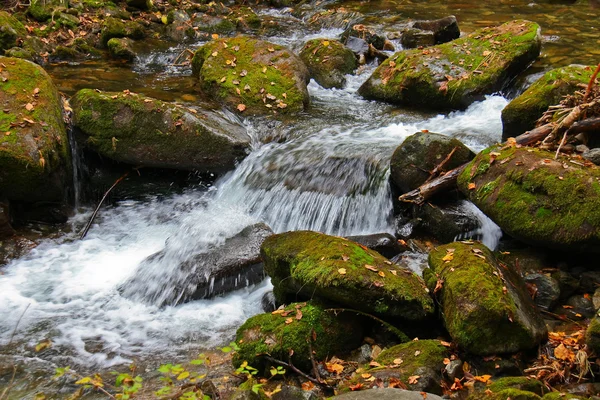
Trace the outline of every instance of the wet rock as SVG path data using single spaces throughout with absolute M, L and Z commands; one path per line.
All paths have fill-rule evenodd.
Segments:
M 264 240 L 273 233 L 265 224 L 259 223 L 246 228 L 231 238 L 227 239 L 223 244 L 209 249 L 184 261 L 177 266 L 177 272 L 172 275 L 174 279 L 166 280 L 161 269 L 157 267 L 167 262 L 169 253 L 164 250 L 152 255 L 142 262 L 133 277 L 121 287 L 121 292 L 126 297 L 140 299 L 149 303 L 159 305 L 174 305 L 198 299 L 210 298 L 260 282 L 264 279 L 263 264 L 260 255 L 260 247 Z
M 250 318 L 237 330 L 236 341 L 240 348 L 234 355 L 232 362 L 237 369 L 245 360 L 259 370 L 259 374 L 269 374 L 267 368 L 271 363 L 263 357 L 257 356 L 267 354 L 278 360 L 286 360 L 290 357 L 293 365 L 303 370 L 312 370 L 310 351 L 312 346 L 314 359 L 320 361 L 342 352 L 351 350 L 359 345 L 362 338 L 361 321 L 348 313 L 337 315 L 314 303 L 292 303 L 280 312 L 276 313 L 259 314 Z
M 350 36 L 345 43 L 345 46 L 355 54 L 359 59 L 363 59 L 363 62 L 360 64 L 364 64 L 366 62 L 366 58 L 369 54 L 370 48 L 368 43 L 363 39 Z
M 502 138 L 504 140 L 510 137 L 515 137 L 525 132 L 534 128 L 536 122 L 548 108 L 549 106 L 558 104 L 564 95 L 572 93 L 580 89 L 579 85 L 588 83 L 593 72 L 593 68 L 577 65 L 570 65 L 570 66 L 553 69 L 545 74 L 528 88 L 525 92 L 510 102 L 502 111 L 502 117 L 503 129 Z
M 193 74 L 199 78 L 202 89 L 208 94 L 232 109 L 245 114 L 292 113 L 301 111 L 309 104 L 309 95 L 306 87 L 309 81 L 309 74 L 303 62 L 289 50 L 282 46 L 246 37 L 238 37 L 229 39 L 221 39 L 210 42 L 196 51 L 192 61 Z
M 151 0 L 126 0 L 127 7 L 131 7 L 146 11 L 152 9 L 153 7 L 153 1 Z
M 6 238 L 13 236 L 15 232 L 11 225 L 11 221 L 9 211 L 8 202 L 0 202 L 0 240 Z
M 580 284 L 579 280 L 566 271 L 560 270 L 551 274 L 552 278 L 554 278 L 559 284 L 561 296 L 560 295 L 561 299 L 566 299 L 576 292 L 580 289 Z
M 387 39 L 384 35 L 377 33 L 375 29 L 369 26 L 361 24 L 355 24 L 347 29 L 341 34 L 340 39 L 341 43 L 346 43 L 349 37 L 356 37 L 365 40 L 367 44 L 372 45 L 375 49 L 379 50 L 383 50 Z
M 137 166 L 191 170 L 209 171 L 215 173 L 222 173 L 234 167 L 237 161 L 245 157 L 250 145 L 250 140 L 243 127 L 224 118 L 216 113 L 200 109 L 191 112 L 190 109 L 133 93 L 101 92 L 83 88 L 72 98 L 73 124 L 82 133 L 78 137 L 84 147 L 88 148 L 109 159 Z
M 516 352 L 533 348 L 546 338 L 547 332 L 544 322 L 532 301 L 524 284 L 514 272 L 500 266 L 493 255 L 485 246 L 476 243 L 470 244 L 457 242 L 438 247 L 429 254 L 430 270 L 425 270 L 424 275 L 431 292 L 436 293 L 440 301 L 446 327 L 450 335 L 459 346 L 472 354 L 481 355 Z
M 583 153 L 582 156 L 583 157 L 593 163 L 597 165 L 600 165 L 600 148 L 594 148 Z
M 401 42 L 402 46 L 406 49 L 415 48 L 421 46 L 425 47 L 448 42 L 460 38 L 460 30 L 455 16 L 450 16 L 435 20 L 431 20 L 415 21 L 409 24 L 406 30 L 402 31 Z
M 428 203 L 418 207 L 418 217 L 420 221 L 418 229 L 427 235 L 431 236 L 441 243 L 447 243 L 455 241 L 461 235 L 473 232 L 479 227 L 479 223 L 475 216 L 466 211 L 461 201 L 454 201 L 435 205 Z
M 66 10 L 69 6 L 68 0 L 32 0 L 27 10 L 27 14 L 35 20 L 39 22 L 44 22 L 52 18 L 55 13 L 61 10 Z
M 324 88 L 344 88 L 346 81 L 345 75 L 353 72 L 358 66 L 358 62 L 357 58 L 351 50 L 347 48 L 339 41 L 323 39 L 313 39 L 306 43 L 300 53 L 300 57 L 308 68 L 311 77 Z
M 584 292 L 589 293 L 593 293 L 596 289 L 600 287 L 600 271 L 592 270 L 585 270 L 578 273 L 577 269 L 573 269 L 569 271 L 578 278 L 579 276 L 579 289 Z
M 71 180 L 70 174 L 71 160 L 66 129 L 63 122 L 61 102 L 57 90 L 47 73 L 40 67 L 28 61 L 14 58 L 0 57 L 0 62 L 3 66 L 0 76 L 0 129 L 3 133 L 0 137 L 0 197 L 13 201 L 28 203 L 46 202 L 55 204 L 63 203 Z
M 593 318 L 595 314 L 595 309 L 591 298 L 581 295 L 576 295 L 571 297 L 567 300 L 566 305 L 571 308 L 567 308 L 561 307 L 562 311 L 558 314 L 565 314 L 572 319 Z
M 265 271 L 271 277 L 277 299 L 284 303 L 285 299 L 304 298 L 322 298 L 349 308 L 358 309 L 369 313 L 413 320 L 419 320 L 430 316 L 433 310 L 433 303 L 425 288 L 423 281 L 409 269 L 393 264 L 375 251 L 363 249 L 360 245 L 341 238 L 308 231 L 296 231 L 271 236 L 264 242 L 261 251 L 265 264 Z
M 320 10 L 306 18 L 306 23 L 308 28 L 317 31 L 325 29 L 341 29 L 345 30 L 354 25 L 358 24 L 364 17 L 361 13 L 349 10 L 343 7 L 335 9 Z
M 96 59 L 101 57 L 101 52 L 91 45 L 83 38 L 76 38 L 70 45 L 60 46 L 55 47 L 49 57 L 49 62 L 72 61 L 80 61 L 88 59 Z
M 17 38 L 26 36 L 26 31 L 22 23 L 8 13 L 4 11 L 0 11 L 0 52 L 1 52 L 17 45 Z
M 100 40 L 102 45 L 107 45 L 108 41 L 113 38 L 128 38 L 138 40 L 144 38 L 145 34 L 144 28 L 138 23 L 134 21 L 130 21 L 124 22 L 117 18 L 110 17 L 103 20 Z
M 13 260 L 21 257 L 37 246 L 36 243 L 26 238 L 12 235 L 12 237 L 6 238 L 0 240 L 0 266 L 4 265 Z
M 556 250 L 600 252 L 600 207 L 596 202 L 600 193 L 600 185 L 596 181 L 600 176 L 600 169 L 596 167 L 583 167 L 569 162 L 561 158 L 554 160 L 554 153 L 524 148 L 510 148 L 502 150 L 500 146 L 493 146 L 480 153 L 465 169 L 458 179 L 458 187 L 470 200 L 508 234 L 527 243 Z
M 222 35 L 230 34 L 236 31 L 236 24 L 227 18 L 223 16 L 217 16 L 205 14 L 194 20 L 194 27 L 198 28 L 200 31 L 213 34 L 214 33 Z
M 549 311 L 557 304 L 560 297 L 560 287 L 558 282 L 550 276 L 545 274 L 536 273 L 528 275 L 524 278 L 526 283 L 532 286 L 534 290 L 534 294 L 533 298 L 536 305 L 543 310 Z
M 319 397 L 311 391 L 306 391 L 298 387 L 289 385 L 283 385 L 280 391 L 274 394 L 271 398 L 273 400 L 318 400 Z
M 424 396 L 421 392 L 392 388 L 376 388 L 374 389 L 364 390 L 346 393 L 341 395 L 335 396 L 330 399 L 338 400 L 423 400 Z M 442 397 L 429 393 L 425 393 L 427 400 L 442 400 Z
M 364 246 L 377 252 L 387 258 L 392 258 L 406 249 L 402 246 L 401 246 L 393 235 L 386 233 L 355 236 L 348 236 L 347 239 Z
M 266 313 L 276 310 L 276 300 L 274 295 L 272 291 L 268 291 L 270 292 L 265 293 L 262 298 L 261 301 L 262 310 Z
M 427 47 L 435 45 L 435 36 L 433 32 L 427 30 L 423 30 L 415 28 L 408 28 L 402 31 L 401 38 L 401 43 L 404 49 L 411 49 L 419 47 Z
M 196 32 L 191 25 L 192 21 L 189 15 L 184 10 L 171 10 L 167 15 L 167 26 L 165 30 L 165 36 L 169 39 L 176 42 L 182 42 L 196 37 Z
M 126 38 L 111 38 L 107 43 L 108 50 L 110 55 L 114 58 L 121 59 L 131 62 L 135 60 L 136 54 L 132 49 L 133 40 Z
M 442 167 L 440 171 L 448 171 L 461 165 L 473 159 L 474 153 L 458 140 L 441 134 L 418 132 L 406 138 L 402 144 L 395 150 L 390 161 L 390 177 L 392 181 L 403 193 L 415 189 L 425 182 L 430 176 L 430 172 L 440 165 L 452 151 L 456 148 L 452 156 Z
M 430 109 L 461 109 L 491 93 L 500 89 L 525 68 L 540 54 L 541 38 L 538 24 L 526 21 L 513 21 L 497 27 L 478 30 L 467 36 L 448 43 L 431 47 L 425 52 L 418 49 L 398 52 L 382 63 L 359 89 L 359 94 L 368 99 L 388 101 L 397 104 Z M 488 63 L 487 67 L 482 65 Z

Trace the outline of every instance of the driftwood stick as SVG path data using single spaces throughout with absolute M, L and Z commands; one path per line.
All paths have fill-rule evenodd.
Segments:
M 553 128 L 552 124 L 549 123 L 535 128 L 520 135 L 515 138 L 517 144 L 524 146 L 534 143 L 546 137 L 552 132 Z
M 579 121 L 574 123 L 568 130 L 568 135 L 581 133 L 585 132 L 600 131 L 600 116 L 595 118 L 590 118 Z
M 430 174 L 429 178 L 425 181 L 425 183 L 430 181 L 434 178 L 437 177 L 441 170 L 448 162 L 451 158 L 458 148 L 458 147 L 455 146 L 450 153 L 446 156 L 444 160 L 437 165 L 430 173 Z
M 600 63 L 599 63 L 588 84 L 583 100 L 586 101 L 590 94 L 594 84 L 595 80 L 597 76 L 600 72 Z
M 320 382 L 322 382 L 315 359 L 313 353 L 313 349 L 311 341 L 311 339 L 308 340 L 309 351 L 309 355 L 313 369 L 313 372 L 316 379 Z
M 464 169 L 467 164 L 463 164 L 441 176 L 423 184 L 418 188 L 404 194 L 399 197 L 399 201 L 403 202 L 414 203 L 418 205 L 421 205 L 436 194 L 450 189 L 455 187 L 457 179 L 460 174 Z
M 84 239 L 88 232 L 101 206 L 108 195 L 120 182 L 128 176 L 130 171 L 128 171 L 116 180 L 113 184 L 104 194 L 104 195 L 98 204 L 90 219 L 81 234 L 79 239 Z

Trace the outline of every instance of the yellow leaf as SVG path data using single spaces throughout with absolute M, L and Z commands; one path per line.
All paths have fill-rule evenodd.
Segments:
M 572 354 L 572 352 L 568 349 L 562 343 L 554 349 L 554 356 L 559 359 L 562 360 L 568 360 Z
M 487 50 L 483 52 L 483 56 L 485 57 L 491 54 L 491 51 Z
M 293 318 L 289 317 L 291 318 L 287 318 L 285 321 L 285 324 L 291 324 L 293 322 Z
M 393 360 L 393 362 L 395 365 L 399 365 L 403 363 L 403 360 L 401 358 L 397 358 Z
M 338 273 L 341 275 L 345 275 L 346 273 L 346 269 L 344 268 L 340 268 L 339 270 L 338 268 Z
M 190 373 L 187 371 L 185 371 L 181 373 L 177 376 L 177 378 L 175 379 L 179 380 L 183 380 L 187 378 L 188 376 L 189 378 Z
M 324 41 L 323 40 L 322 45 L 326 47 L 329 46 L 330 42 L 328 41 Z
M 448 262 L 453 260 L 453 253 L 447 253 L 442 259 L 443 261 Z
M 274 52 L 276 50 L 272 47 L 269 47 L 267 50 L 270 52 Z
M 219 35 L 215 33 L 214 32 L 211 36 L 213 40 L 214 39 L 215 40 L 219 38 Z
M 361 377 L 365 379 L 367 379 L 371 377 L 371 374 L 367 373 L 363 373 L 362 375 L 361 373 Z
M 369 270 L 375 272 L 379 272 L 378 268 L 374 266 L 367 264 L 365 264 L 364 267 Z
M 216 51 L 211 54 L 212 57 L 216 57 L 218 55 L 218 51 L 217 53 Z
M 169 24 L 168 23 L 168 17 L 166 16 L 162 16 L 161 18 L 161 22 L 165 25 Z
M 385 277 L 385 273 L 383 271 L 379 271 L 378 274 L 379 276 L 384 277 Z
M 52 343 L 49 339 L 45 339 L 37 344 L 35 347 L 35 351 L 38 352 L 51 347 Z

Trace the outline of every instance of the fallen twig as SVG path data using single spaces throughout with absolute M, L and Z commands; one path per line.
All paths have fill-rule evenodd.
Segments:
M 598 74 L 599 72 L 600 74 L 600 63 L 599 63 L 588 84 L 583 100 L 586 101 L 590 94 L 596 78 Z
M 459 147 L 454 147 L 450 153 L 446 156 L 444 160 L 437 165 L 430 173 L 430 175 L 426 181 L 424 183 L 428 182 L 434 178 L 437 177 L 440 171 L 448 162 L 451 158 L 458 148 Z
M 300 370 L 292 364 L 290 359 L 288 363 L 285 362 L 266 355 L 264 357 L 268 360 L 274 363 L 285 367 L 290 369 L 299 375 L 320 386 L 325 389 L 329 390 L 333 390 L 333 387 L 323 382 L 322 382 Z

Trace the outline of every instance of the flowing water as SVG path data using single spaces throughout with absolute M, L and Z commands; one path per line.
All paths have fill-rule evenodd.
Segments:
M 143 201 L 124 201 L 103 209 L 85 240 L 78 240 L 76 233 L 65 233 L 54 239 L 47 239 L 25 256 L 10 263 L 0 278 L 0 351 L 20 361 L 41 363 L 51 369 L 59 365 L 80 365 L 96 368 L 104 368 L 146 358 L 174 359 L 200 349 L 212 348 L 230 340 L 237 327 L 249 316 L 261 312 L 260 299 L 271 287 L 269 281 L 214 299 L 195 301 L 175 307 L 158 307 L 122 297 L 117 290 L 120 284 L 132 277 L 141 261 L 158 250 L 165 250 L 165 257 L 154 273 L 167 280 L 182 260 L 220 243 L 254 222 L 264 222 L 277 232 L 308 229 L 339 235 L 352 235 L 394 231 L 388 165 L 392 152 L 408 135 L 423 129 L 456 137 L 476 152 L 500 140 L 501 130 L 500 112 L 508 100 L 500 95 L 492 95 L 463 111 L 440 115 L 419 113 L 361 99 L 355 91 L 373 70 L 371 66 L 358 75 L 348 77 L 347 88 L 326 90 L 313 82 L 308 86 L 312 104 L 310 110 L 291 121 L 275 122 L 258 118 L 242 121 L 253 140 L 253 150 L 234 170 L 215 183 L 209 190 L 189 189 L 180 194 L 150 198 Z M 197 101 L 188 69 L 173 69 L 169 64 L 183 47 L 171 47 L 148 53 L 139 58 L 132 71 L 108 65 L 90 64 L 75 68 L 58 67 L 51 71 L 61 89 L 68 94 L 84 86 L 116 90 L 129 89 L 172 101 Z M 490 247 L 496 246 L 500 233 L 498 227 L 467 202 L 463 207 L 481 220 L 481 229 L 472 233 Z M 298 49 L 307 36 L 299 33 L 271 39 Z M 53 342 L 52 350 L 39 357 L 32 347 L 46 338 Z M 76 231 L 87 221 L 91 212 L 83 210 L 70 221 Z M 505 13 L 501 21 L 522 15 L 522 8 L 540 11 L 534 3 Z M 421 14 L 413 10 L 412 17 L 433 15 L 430 4 L 417 3 Z M 406 263 L 418 271 L 424 260 L 421 255 Z M 327 30 L 314 33 L 314 37 L 323 36 L 334 37 L 339 31 Z M 464 6 L 464 19 L 472 14 L 476 1 Z M 435 13 L 436 18 L 452 11 L 435 2 L 442 11 Z M 465 26 L 488 24 L 468 18 Z M 592 59 L 583 60 L 585 52 L 577 52 L 578 61 L 592 63 Z M 81 80 L 82 71 L 97 71 Z M 585 10 L 592 10 L 591 4 L 584 3 Z M 408 7 L 398 14 L 408 15 Z M 381 2 L 399 7 L 396 2 Z M 509 7 L 506 1 L 497 7 Z

